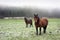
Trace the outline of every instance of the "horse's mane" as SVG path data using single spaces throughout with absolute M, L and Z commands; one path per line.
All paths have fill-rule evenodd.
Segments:
M 41 21 L 40 20 L 39 16 L 37 22 Z
M 35 24 L 39 24 L 40 20 L 39 16 L 38 18 L 37 16 L 38 19 L 36 23 L 35 21 Z
M 39 25 L 40 20 L 39 16 L 37 22 Z

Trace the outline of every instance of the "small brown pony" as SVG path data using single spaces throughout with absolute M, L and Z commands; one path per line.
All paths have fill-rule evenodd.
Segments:
M 29 23 L 31 28 L 32 25 L 33 27 L 32 23 L 32 19 L 27 19 L 29 18 L 24 17 L 24 20 L 26 24 L 26 26 L 27 28 Z
M 46 29 L 48 24 L 48 20 L 46 18 L 42 18 L 40 19 L 38 15 L 39 14 L 34 14 L 34 18 L 36 30 L 36 35 L 38 35 L 38 26 L 40 31 L 39 35 L 41 35 L 41 29 L 43 26 L 44 31 L 42 32 L 46 33 Z

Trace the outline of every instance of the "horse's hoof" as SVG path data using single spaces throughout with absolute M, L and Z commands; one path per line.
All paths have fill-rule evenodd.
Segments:
M 46 33 L 45 31 L 44 34 Z
M 53 32 L 48 32 L 51 33 Z
M 42 32 L 45 34 L 47 32 Z
M 38 35 L 37 33 L 36 35 Z
M 41 34 L 42 33 L 38 34 L 41 35 Z
M 28 28 L 27 26 L 26 28 Z
M 36 35 L 38 35 L 37 32 Z

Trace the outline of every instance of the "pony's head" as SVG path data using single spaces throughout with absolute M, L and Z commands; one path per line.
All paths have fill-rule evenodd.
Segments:
M 34 14 L 34 21 L 37 22 L 39 18 L 38 15 L 39 14 Z

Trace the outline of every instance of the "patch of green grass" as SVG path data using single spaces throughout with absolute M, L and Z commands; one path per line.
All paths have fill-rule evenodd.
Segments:
M 49 23 L 47 27 L 47 31 L 46 34 L 43 33 L 43 31 L 42 31 L 42 35 L 39 35 L 37 36 L 35 33 L 37 32 L 35 32 L 35 27 L 33 22 L 33 27 L 29 27 L 27 28 L 25 27 L 26 26 L 24 20 L 21 20 L 21 19 L 0 19 L 0 40 L 60 40 L 60 19 L 57 19 L 55 18 L 55 19 L 52 19 L 52 18 L 51 19 L 48 19 Z M 50 33 L 50 32 L 52 32 Z M 43 29 L 42 30 L 43 30 Z

